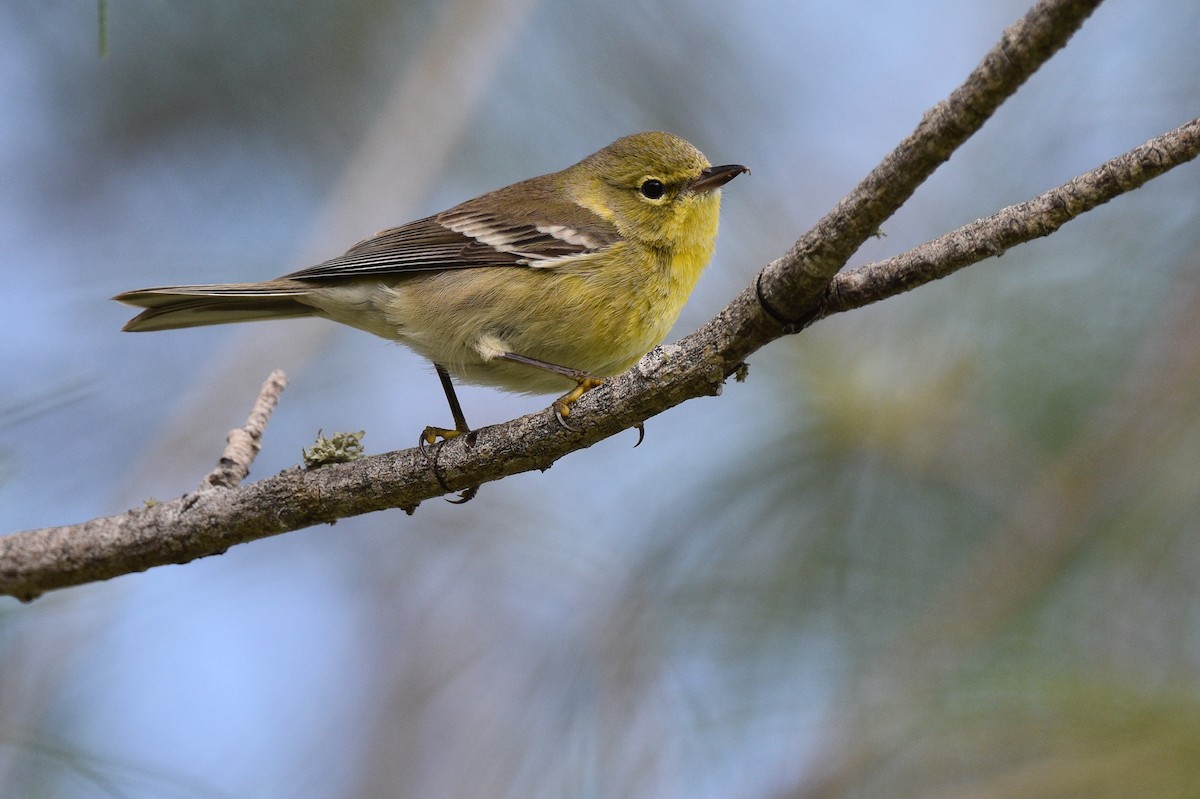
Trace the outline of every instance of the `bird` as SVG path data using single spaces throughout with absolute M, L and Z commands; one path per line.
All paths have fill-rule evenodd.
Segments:
M 152 287 L 119 293 L 113 299 L 142 309 L 122 330 L 146 332 L 249 321 L 321 317 L 402 343 L 432 363 L 447 397 L 454 427 L 426 426 L 418 442 L 423 446 L 470 433 L 452 379 L 525 393 L 563 393 L 551 406 L 564 426 L 578 397 L 625 370 L 665 339 L 713 254 L 718 227 L 721 187 L 749 169 L 739 164 L 712 166 L 698 149 L 677 135 L 651 130 L 625 136 L 567 168 L 492 191 L 431 216 L 379 232 L 332 259 L 269 281 Z

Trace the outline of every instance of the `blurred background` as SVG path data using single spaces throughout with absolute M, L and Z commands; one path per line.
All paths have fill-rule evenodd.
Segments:
M 886 303 L 830 319 L 754 355 L 749 380 L 650 420 L 640 449 L 632 432 L 561 460 L 553 470 L 489 484 L 465 507 L 434 501 L 236 547 L 222 556 L 51 594 L 28 606 L 0 599 L 0 795 L 7 797 L 1192 797 L 1200 771 L 1200 173 L 1193 163 L 1095 211 L 1053 236 Z M 744 162 L 754 171 L 726 189 L 718 252 L 672 338 L 705 322 L 865 174 L 1027 9 L 1025 0 L 654 2 L 487 0 L 107 4 L 108 56 L 100 57 L 96 3 L 11 0 L 0 5 L 0 320 L 0 532 L 75 522 L 190 491 L 212 466 L 272 367 L 291 376 L 250 479 L 293 466 L 319 431 L 365 430 L 369 453 L 411 446 L 424 425 L 450 422 L 433 369 L 399 346 L 318 320 L 130 336 L 118 330 L 132 312 L 107 298 L 144 285 L 265 279 L 338 254 L 363 236 L 525 177 L 561 168 L 630 131 L 665 128 L 692 141 L 715 163 Z M 1195 116 L 1200 108 L 1200 6 L 1189 0 L 1111 0 L 855 258 L 856 265 L 887 256 L 1042 191 Z M 548 400 L 467 387 L 459 393 L 472 424 L 490 424 L 544 408 Z

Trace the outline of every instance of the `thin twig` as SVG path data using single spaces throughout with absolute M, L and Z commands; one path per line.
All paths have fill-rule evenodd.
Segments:
M 287 384 L 287 377 L 282 370 L 274 370 L 264 383 L 246 422 L 242 427 L 231 430 L 227 435 L 226 446 L 216 468 L 206 476 L 200 485 L 199 490 L 229 489 L 238 487 L 249 473 L 250 465 L 260 450 L 263 433 L 280 396 Z
M 818 318 L 860 307 L 937 280 L 976 262 L 999 255 L 1016 245 L 1052 234 L 1069 221 L 1122 194 L 1132 190 L 1167 171 L 1200 155 L 1200 116 L 1179 127 L 1027 201 L 1002 210 L 896 256 L 837 275 L 825 291 Z

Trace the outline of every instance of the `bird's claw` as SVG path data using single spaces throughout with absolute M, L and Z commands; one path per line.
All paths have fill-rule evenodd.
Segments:
M 480 486 L 476 485 L 467 488 L 460 492 L 457 499 L 443 498 L 449 503 L 459 505 L 467 503 L 475 497 L 479 490 Z
M 433 450 L 434 445 L 444 445 L 447 440 L 467 435 L 467 446 L 473 445 L 475 431 L 442 428 L 429 426 L 422 431 L 418 443 L 419 450 L 431 468 L 435 477 L 442 489 L 449 494 L 452 490 L 445 481 L 437 464 L 436 454 L 441 449 Z M 474 498 L 478 492 L 480 486 L 476 485 L 461 491 L 456 500 L 445 499 L 452 504 L 464 504 Z
M 579 378 L 576 387 L 553 403 L 552 407 L 556 419 L 563 428 L 569 431 L 575 431 L 566 420 L 570 415 L 571 407 L 585 393 L 604 384 L 604 379 L 588 375 Z

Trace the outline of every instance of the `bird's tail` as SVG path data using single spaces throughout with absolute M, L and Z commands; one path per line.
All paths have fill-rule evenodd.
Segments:
M 257 283 L 156 287 L 123 292 L 112 299 L 145 309 L 122 328 L 126 331 L 145 332 L 239 322 L 311 316 L 320 314 L 319 310 L 302 302 L 310 287 L 296 281 L 277 280 Z

